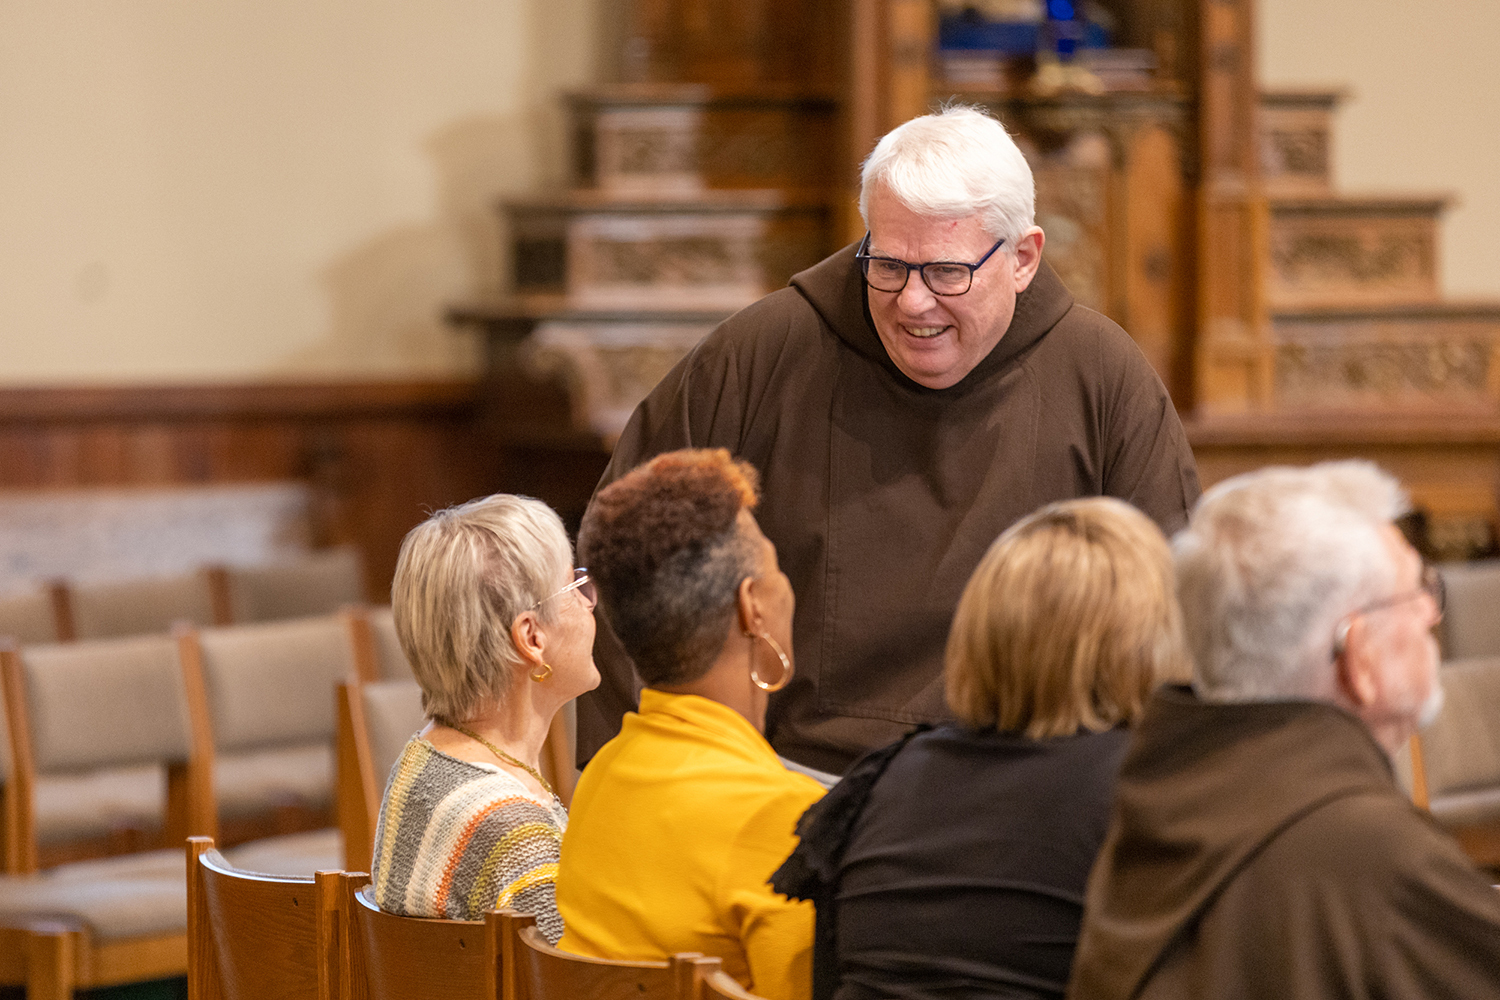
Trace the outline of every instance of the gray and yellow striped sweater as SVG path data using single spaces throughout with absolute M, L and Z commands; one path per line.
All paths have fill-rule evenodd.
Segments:
M 562 834 L 568 817 L 560 801 L 544 802 L 516 778 L 494 766 L 463 761 L 443 753 L 421 738 L 412 738 L 390 774 L 377 826 L 372 869 L 376 903 L 385 911 L 410 916 L 479 920 L 487 909 L 507 906 L 536 916 L 538 929 L 554 944 L 564 929 L 555 905 L 555 882 Z

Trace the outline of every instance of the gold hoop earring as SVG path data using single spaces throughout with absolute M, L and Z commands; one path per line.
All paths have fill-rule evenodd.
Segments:
M 757 633 L 746 630 L 743 634 L 752 641 L 750 679 L 760 689 L 767 692 L 775 692 L 784 688 L 792 678 L 794 670 L 793 665 L 784 651 L 769 633 L 764 631 Z M 765 641 L 781 662 L 782 673 L 778 680 L 773 683 L 766 682 L 757 674 L 754 652 L 754 642 L 757 638 Z
M 542 682 L 546 680 L 551 676 L 553 669 L 549 664 L 543 662 L 540 669 L 530 674 L 532 680 L 538 682 Z

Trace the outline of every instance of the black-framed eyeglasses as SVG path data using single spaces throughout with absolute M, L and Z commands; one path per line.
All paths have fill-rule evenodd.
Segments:
M 1430 626 L 1435 626 L 1442 621 L 1446 608 L 1446 587 L 1441 573 L 1432 565 L 1424 563 L 1418 587 L 1362 606 L 1344 617 L 1336 629 L 1333 654 L 1336 659 L 1343 654 L 1350 623 L 1354 617 L 1388 609 L 1425 595 L 1433 601 L 1436 614 Z
M 936 295 L 945 296 L 963 295 L 971 288 L 974 273 L 1006 242 L 1002 237 L 975 263 L 943 261 L 916 264 L 893 258 L 868 254 L 871 233 L 867 232 L 856 253 L 865 280 L 869 286 L 879 291 L 897 293 L 904 289 L 912 271 L 920 272 L 924 284 Z
M 580 567 L 574 570 L 574 578 L 572 582 L 558 591 L 536 602 L 527 610 L 535 610 L 547 601 L 560 596 L 576 589 L 591 610 L 597 606 L 597 589 L 586 568 Z

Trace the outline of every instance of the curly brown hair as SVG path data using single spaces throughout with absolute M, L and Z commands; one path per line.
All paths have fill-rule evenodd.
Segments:
M 721 651 L 734 609 L 739 582 L 757 572 L 757 550 L 738 528 L 738 512 L 755 508 L 759 475 L 752 466 L 721 449 L 681 449 L 660 455 L 601 490 L 592 501 L 580 527 L 578 552 L 600 592 L 600 609 L 647 685 L 683 683 L 705 673 Z

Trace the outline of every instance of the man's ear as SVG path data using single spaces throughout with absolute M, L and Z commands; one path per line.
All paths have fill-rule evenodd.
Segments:
M 737 612 L 741 633 L 753 634 L 759 630 L 762 615 L 753 592 L 754 578 L 747 575 L 738 585 L 736 598 Z
M 1379 696 L 1379 666 L 1372 655 L 1371 636 L 1363 617 L 1357 615 L 1348 624 L 1340 655 L 1336 658 L 1335 663 L 1340 688 L 1352 704 L 1360 708 L 1365 708 L 1375 703 Z
M 544 662 L 546 639 L 545 633 L 534 612 L 527 611 L 516 618 L 510 629 L 511 638 L 515 647 L 522 657 L 529 662 L 540 664 Z
M 1018 240 L 1014 249 L 1016 262 L 1015 267 L 1015 290 L 1017 294 L 1025 290 L 1033 279 L 1040 265 L 1045 238 L 1043 230 L 1039 227 L 1034 226 Z

